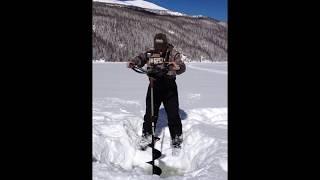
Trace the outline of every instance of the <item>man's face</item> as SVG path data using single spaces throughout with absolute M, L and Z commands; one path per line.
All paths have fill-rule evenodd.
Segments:
M 167 47 L 167 46 L 166 42 L 162 39 L 158 39 L 156 38 L 154 42 L 154 48 L 156 51 L 165 52 Z

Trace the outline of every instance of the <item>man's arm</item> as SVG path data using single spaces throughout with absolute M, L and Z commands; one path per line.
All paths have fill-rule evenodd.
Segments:
M 147 56 L 146 53 L 142 53 L 140 54 L 134 58 L 130 60 L 129 59 L 129 64 L 133 64 L 139 66 L 137 67 L 142 67 L 146 64 L 147 60 Z
M 179 52 L 177 52 L 174 56 L 174 61 L 175 63 L 178 67 L 176 71 L 176 74 L 179 75 L 185 72 L 186 71 L 186 67 L 185 63 L 181 60 L 181 56 Z

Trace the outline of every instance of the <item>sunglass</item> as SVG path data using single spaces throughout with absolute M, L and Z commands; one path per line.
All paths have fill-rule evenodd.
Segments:
M 156 39 L 155 42 L 158 43 L 162 43 L 165 42 L 161 39 Z

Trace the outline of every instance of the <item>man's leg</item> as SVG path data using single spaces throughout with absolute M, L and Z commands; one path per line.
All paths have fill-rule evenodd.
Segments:
M 177 138 L 181 138 L 181 142 L 182 140 L 182 126 L 181 119 L 179 113 L 179 105 L 177 87 L 175 81 L 171 82 L 170 82 L 168 90 L 165 95 L 163 101 L 165 109 L 167 113 L 168 121 L 168 125 L 170 133 L 172 139 Z
M 146 111 L 144 117 L 144 121 L 143 125 L 142 134 L 144 136 L 152 135 L 152 128 L 151 109 L 151 90 L 150 85 L 149 85 L 146 98 Z M 153 96 L 154 94 L 154 116 L 156 116 L 154 120 L 154 126 L 156 126 L 157 119 L 161 102 L 159 88 L 156 84 L 156 81 L 154 84 L 153 92 L 154 91 Z

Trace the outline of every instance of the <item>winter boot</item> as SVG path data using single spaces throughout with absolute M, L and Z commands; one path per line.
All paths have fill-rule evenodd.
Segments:
M 139 142 L 139 149 L 143 151 L 147 149 L 146 148 L 152 143 L 152 136 L 150 135 L 142 135 L 142 136 Z
M 139 149 L 144 151 L 144 149 L 145 151 L 147 147 L 152 145 L 152 136 L 150 135 L 143 135 L 140 140 L 139 145 Z M 154 143 L 155 143 L 161 139 L 158 137 L 154 137 Z
M 176 137 L 172 139 L 171 144 L 172 151 L 172 155 L 175 156 L 179 155 L 181 150 L 181 145 L 183 141 L 183 139 L 182 135 L 180 136 L 176 136 Z

